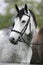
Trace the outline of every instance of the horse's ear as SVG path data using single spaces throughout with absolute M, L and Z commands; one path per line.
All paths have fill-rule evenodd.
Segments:
M 26 13 L 28 13 L 27 4 L 25 4 L 25 9 Z
M 15 7 L 17 11 L 18 13 L 19 11 L 19 9 L 17 5 L 15 3 Z

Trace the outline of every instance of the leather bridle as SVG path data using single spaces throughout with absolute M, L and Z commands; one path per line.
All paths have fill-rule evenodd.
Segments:
M 26 14 L 24 15 L 28 16 L 29 18 L 26 24 L 22 30 L 21 32 L 14 30 L 10 30 L 15 32 L 21 35 L 18 37 L 17 43 L 19 40 L 21 42 L 25 42 L 29 47 L 29 44 L 23 39 L 23 35 L 25 32 L 27 28 L 30 21 L 30 16 L 29 16 Z M 30 34 L 31 32 L 31 23 L 30 25 Z

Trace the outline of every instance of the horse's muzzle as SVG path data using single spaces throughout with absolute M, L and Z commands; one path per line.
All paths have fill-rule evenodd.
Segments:
M 16 42 L 14 38 L 10 38 L 9 41 L 13 44 L 15 45 L 18 44 L 17 41 Z

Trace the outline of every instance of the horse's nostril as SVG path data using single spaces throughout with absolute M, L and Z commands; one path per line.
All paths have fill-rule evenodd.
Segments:
M 9 42 L 12 42 L 16 39 L 13 38 L 8 39 L 11 41 Z
M 11 39 L 14 41 L 14 38 Z
M 9 41 L 13 44 L 17 44 L 17 43 L 14 38 L 10 38 Z

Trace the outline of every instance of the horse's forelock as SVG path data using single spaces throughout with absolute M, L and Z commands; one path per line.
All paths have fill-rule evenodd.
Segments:
M 19 17 L 21 19 L 24 14 L 25 14 L 24 10 L 26 9 L 23 8 L 18 12 L 17 17 Z

